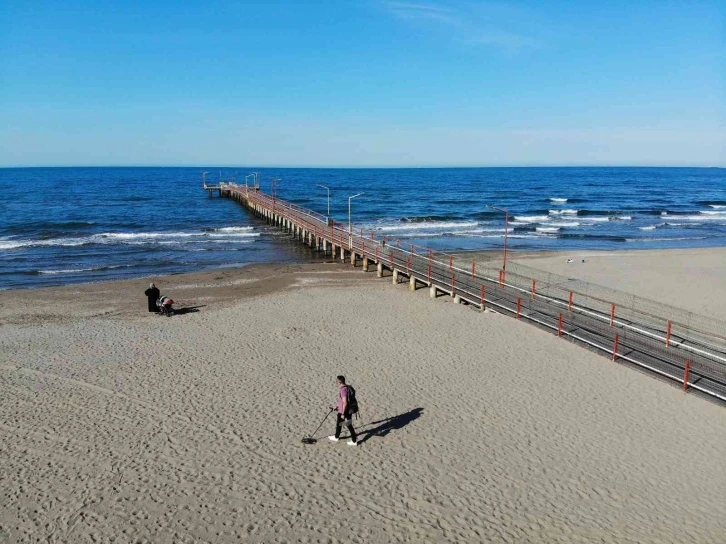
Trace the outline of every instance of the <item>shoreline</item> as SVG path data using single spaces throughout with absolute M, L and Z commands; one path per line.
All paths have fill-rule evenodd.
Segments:
M 228 306 L 244 299 L 268 295 L 308 283 L 317 285 L 336 286 L 342 283 L 354 284 L 367 280 L 360 268 L 354 269 L 336 262 L 324 263 L 317 262 L 292 264 L 253 264 L 232 268 L 228 267 L 203 271 L 137 278 L 4 291 L 0 292 L 0 326 L 11 323 L 49 321 L 52 315 L 63 321 L 63 316 L 47 313 L 48 309 L 62 303 L 69 317 L 115 317 L 122 318 L 144 314 L 140 310 L 146 307 L 146 299 L 143 293 L 150 282 L 154 282 L 163 294 L 174 299 L 176 308 L 188 308 L 199 304 Z M 17 309 L 22 309 L 22 318 L 17 315 Z
M 140 318 L 147 303 L 143 293 L 152 280 L 163 294 L 175 300 L 175 308 L 185 311 L 196 311 L 197 307 L 231 306 L 244 300 L 311 286 L 325 286 L 334 288 L 357 287 L 391 281 L 387 278 L 377 279 L 375 269 L 364 275 L 361 266 L 353 268 L 348 264 L 330 260 L 325 262 L 253 264 L 177 274 L 46 287 L 0 291 L 0 325 L 60 322 L 83 317 L 100 317 L 113 319 Z M 525 252 L 508 254 L 510 262 L 535 268 L 540 273 L 552 272 L 555 282 L 564 279 L 579 279 L 596 288 L 601 286 L 662 303 L 726 324 L 726 308 L 719 301 L 726 299 L 726 282 L 721 273 L 726 257 L 726 247 L 715 250 L 639 250 L 627 253 L 594 251 L 580 252 Z M 490 263 L 502 255 L 497 252 L 472 252 L 461 256 L 473 260 Z M 574 263 L 566 262 L 571 257 Z
M 712 281 L 707 283 L 709 290 L 715 286 L 726 295 L 726 280 L 720 281 L 719 270 L 726 258 L 726 246 L 713 248 L 608 250 L 508 251 L 506 260 L 564 277 L 573 278 L 646 298 L 657 299 L 695 313 L 715 315 L 726 321 L 726 310 L 715 304 L 720 297 L 710 295 L 697 280 L 697 275 L 707 275 Z M 339 260 L 328 258 L 313 258 L 300 262 L 255 263 L 209 268 L 202 270 L 175 274 L 72 283 L 60 285 L 0 290 L 0 304 L 8 297 L 21 297 L 33 301 L 45 295 L 65 297 L 68 292 L 83 293 L 93 291 L 104 291 L 127 288 L 131 291 L 138 289 L 152 281 L 164 285 L 167 290 L 174 290 L 180 285 L 203 282 L 208 289 L 218 289 L 217 294 L 203 293 L 204 297 L 217 296 L 225 300 L 236 293 L 243 295 L 251 289 L 224 289 L 233 287 L 228 282 L 261 282 L 260 293 L 274 290 L 294 282 L 291 278 L 296 274 L 326 271 L 338 274 L 357 274 L 349 279 L 355 281 L 363 278 L 360 267 L 351 268 L 349 263 L 341 264 Z M 500 267 L 502 250 L 452 251 L 453 258 Z M 629 275 L 634 266 L 643 274 L 652 275 L 653 281 L 644 282 Z M 277 274 L 283 276 L 275 281 Z

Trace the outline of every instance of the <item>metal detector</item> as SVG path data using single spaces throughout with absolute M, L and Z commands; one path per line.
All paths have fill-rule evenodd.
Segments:
M 335 411 L 335 408 L 331 408 L 323 419 L 320 424 L 312 434 L 303 438 L 301 442 L 308 445 L 317 443 L 317 440 L 314 436 L 322 426 L 332 412 Z

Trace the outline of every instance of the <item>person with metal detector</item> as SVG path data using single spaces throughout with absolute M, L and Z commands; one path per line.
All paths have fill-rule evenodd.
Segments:
M 352 415 L 358 412 L 357 403 L 355 399 L 355 391 L 351 386 L 346 385 L 345 376 L 337 375 L 338 395 L 337 408 L 330 407 L 332 411 L 337 409 L 337 417 L 335 434 L 328 437 L 331 441 L 338 442 L 344 421 L 350 434 L 350 439 L 346 444 L 350 446 L 357 446 L 357 435 L 352 424 Z

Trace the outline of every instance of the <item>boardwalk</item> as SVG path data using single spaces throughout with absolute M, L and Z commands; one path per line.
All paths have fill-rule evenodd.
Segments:
M 506 271 L 483 267 L 474 263 L 464 264 L 454 256 L 413 245 L 403 246 L 398 242 L 335 222 L 323 215 L 262 193 L 256 188 L 223 182 L 218 188 L 220 195 L 238 201 L 253 213 L 314 249 L 356 266 L 360 263 L 364 272 L 375 266 L 378 277 L 390 276 L 394 284 L 407 283 L 410 290 L 426 287 L 433 299 L 443 295 L 452 297 L 454 302 L 467 304 L 483 310 L 488 309 L 526 320 L 559 336 L 607 354 L 614 360 L 629 363 L 680 383 L 685 390 L 696 390 L 726 403 L 726 330 L 724 324 L 699 316 L 683 319 L 678 309 L 671 309 L 676 315 L 657 315 L 657 311 L 635 310 L 618 310 L 615 303 L 589 297 L 560 286 L 538 285 L 536 277 L 527 278 L 511 264 Z

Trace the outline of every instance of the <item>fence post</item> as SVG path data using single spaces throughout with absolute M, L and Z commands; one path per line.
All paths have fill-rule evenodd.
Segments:
M 452 270 L 453 270 L 453 256 L 450 256 L 449 261 L 449 269 Z
M 411 244 L 410 254 L 413 256 L 414 254 L 414 244 Z
M 475 276 L 475 268 L 476 264 L 474 261 L 472 264 L 472 278 L 476 277 Z
M 429 263 L 428 268 L 427 274 L 428 276 L 428 280 L 431 281 L 431 266 Z
M 573 292 L 571 291 L 569 292 L 569 296 L 568 311 L 572 311 Z
M 521 298 L 519 297 L 518 296 L 517 301 L 516 318 L 519 319 L 520 317 L 521 302 Z
M 532 299 L 534 299 L 536 295 L 536 280 L 533 279 L 532 282 Z
M 499 287 L 502 287 L 503 283 L 503 271 L 501 270 L 499 270 Z
M 452 296 L 455 294 L 456 286 L 456 273 L 452 274 Z
M 614 303 L 612 304 L 611 305 L 610 326 L 612 327 L 614 323 L 615 311 L 616 307 Z
M 563 319 L 563 315 L 560 311 L 559 315 L 558 330 L 558 337 L 561 337 L 562 335 Z
M 481 296 L 480 294 L 481 300 L 481 309 L 484 310 L 485 308 L 485 286 L 483 283 L 481 286 Z
M 666 340 L 665 342 L 667 347 L 671 346 L 670 345 L 671 329 L 672 325 L 670 320 L 668 320 L 667 323 L 667 329 Z
M 615 334 L 614 338 L 613 357 L 613 361 L 617 361 L 617 356 L 619 340 L 619 335 Z
M 691 363 L 690 361 L 686 361 L 686 363 L 684 373 L 683 390 L 687 392 L 688 386 L 688 382 L 690 371 L 690 367 Z

